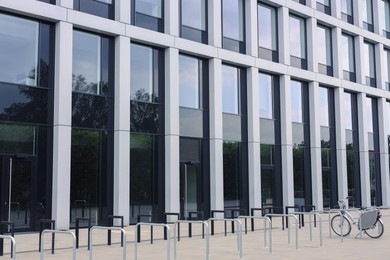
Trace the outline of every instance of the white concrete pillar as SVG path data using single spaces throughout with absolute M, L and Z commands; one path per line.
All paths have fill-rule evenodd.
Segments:
M 172 48 L 165 49 L 165 71 L 166 69 L 165 77 L 165 125 L 165 208 L 166 212 L 180 212 L 180 169 L 179 146 L 179 54 L 178 49 Z
M 115 20 L 124 23 L 130 23 L 130 1 L 128 0 L 115 0 Z
M 180 15 L 179 6 L 179 1 L 175 0 L 165 0 L 164 3 L 165 10 L 164 11 L 164 24 L 165 28 L 164 32 L 171 35 L 175 36 L 179 36 L 179 13 Z
M 282 173 L 283 195 L 283 205 L 286 206 L 290 205 L 294 205 L 294 183 L 293 160 L 292 127 L 291 104 L 291 80 L 289 75 L 282 75 L 280 78 L 280 83 L 281 125 L 281 142 L 282 164 Z
M 376 86 L 378 89 L 382 89 L 386 90 L 386 83 L 385 85 L 386 79 L 386 73 L 384 70 L 384 65 L 386 61 L 385 57 L 386 53 L 384 49 L 384 45 L 381 43 L 379 43 L 374 45 L 375 55 L 375 60 Z
M 289 9 L 286 7 L 282 7 L 278 8 L 278 38 L 279 62 L 286 65 L 290 65 L 290 56 L 289 41 L 290 43 L 289 34 L 290 27 L 289 24 Z
M 365 61 L 364 52 L 364 40 L 363 36 L 357 36 L 354 38 L 355 48 L 355 56 L 356 76 L 356 82 L 365 85 L 366 82 L 365 77 L 365 64 L 369 61 Z
M 307 59 L 308 69 L 309 71 L 318 72 L 318 68 L 317 47 L 317 19 L 313 18 L 309 18 L 307 19 L 306 20 L 307 42 Z
M 75 1 L 71 0 L 57 0 L 56 3 L 56 5 L 71 9 L 73 9 L 73 2 Z
M 338 188 L 338 192 L 339 200 L 344 199 L 348 196 L 348 184 L 347 167 L 346 144 L 346 134 L 345 125 L 344 120 L 345 122 L 344 105 L 344 93 L 343 89 L 339 87 L 340 88 L 334 88 L 334 92 L 335 112 L 336 110 L 335 117 L 336 143 L 337 173 Z
M 382 192 L 382 206 L 390 206 L 390 187 L 389 170 L 389 166 L 388 137 L 390 129 L 387 129 L 389 124 L 388 122 L 390 117 L 389 111 L 388 110 L 386 98 L 378 98 L 378 113 L 379 131 L 380 157 L 380 164 Z
M 65 22 L 58 22 L 56 26 L 55 43 L 56 41 L 55 52 L 55 71 L 54 94 L 54 113 L 53 136 L 53 169 L 52 192 L 52 217 L 56 222 L 56 229 L 69 229 L 70 217 L 70 189 L 71 167 L 71 142 L 72 120 L 72 76 L 73 26 Z
M 208 33 L 209 45 L 222 48 L 222 1 L 207 1 L 208 3 Z
M 369 155 L 368 152 L 368 135 L 366 121 L 367 117 L 366 100 L 366 94 L 364 93 L 357 94 L 358 114 L 358 119 L 359 141 L 359 148 L 360 166 L 361 188 L 362 206 L 367 206 L 367 207 L 371 206 L 370 183 Z
M 321 112 L 319 107 L 320 101 L 320 90 L 318 82 L 309 82 L 309 99 L 310 121 L 310 134 L 311 156 L 311 165 L 312 187 L 312 195 L 313 205 L 315 205 L 317 210 L 323 210 L 323 204 L 322 169 L 321 152 L 321 137 L 320 120 Z
M 248 111 L 248 160 L 249 190 L 249 208 L 259 208 L 262 206 L 261 191 L 260 149 L 260 136 L 259 117 L 260 119 L 259 110 L 259 79 L 258 72 L 257 68 L 252 67 L 247 69 L 247 89 Z
M 215 58 L 210 60 L 209 67 L 209 78 L 210 118 L 210 201 L 211 210 L 224 210 L 223 167 L 223 133 L 222 110 L 222 64 L 221 60 Z
M 358 27 L 363 28 L 363 19 L 362 12 L 363 8 L 362 5 L 362 1 L 360 0 L 352 0 L 352 4 L 353 14 L 354 25 Z
M 113 211 L 114 215 L 124 216 L 124 224 L 129 225 L 130 199 L 130 166 L 129 162 L 130 158 L 130 38 L 122 36 L 115 37 L 115 78 L 114 127 L 114 178 Z
M 343 79 L 343 68 L 342 51 L 343 53 L 342 46 L 342 31 L 340 27 L 335 27 L 331 29 L 332 41 L 332 55 L 333 67 L 334 77 L 338 78 Z
M 258 29 L 257 23 L 258 25 L 257 18 L 257 1 L 247 0 L 245 0 L 245 14 L 246 46 L 246 54 L 251 56 L 258 57 L 258 34 L 257 27 Z

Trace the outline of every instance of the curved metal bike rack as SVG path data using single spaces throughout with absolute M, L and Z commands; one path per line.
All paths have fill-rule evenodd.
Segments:
M 286 217 L 291 218 L 291 217 L 295 219 L 296 233 L 296 249 L 298 249 L 298 232 L 299 226 L 298 217 L 296 215 L 292 214 L 266 214 L 265 217 Z M 286 228 L 288 229 L 288 244 L 290 244 L 290 228 Z M 272 221 L 271 223 L 271 230 L 272 228 Z
M 310 233 L 310 241 L 312 241 L 312 216 L 314 215 L 318 217 L 319 219 L 319 227 L 320 233 L 319 231 L 320 239 L 320 244 L 321 248 L 323 245 L 323 241 L 322 224 L 322 218 L 319 212 L 315 211 L 311 211 L 309 217 Z
M 241 221 L 237 219 L 233 219 L 217 218 L 211 218 L 206 221 L 215 221 L 236 222 L 238 226 L 237 239 L 237 247 L 239 251 L 240 254 L 240 258 L 242 258 L 242 225 Z
M 271 226 L 272 226 L 270 217 L 263 216 L 239 216 L 238 219 L 242 219 L 240 218 L 247 219 L 253 219 L 251 220 L 258 219 L 263 219 L 264 221 L 264 247 L 267 247 L 267 241 L 266 237 L 267 229 L 267 221 L 269 224 L 269 252 L 271 255 L 272 251 L 272 231 Z
M 164 227 L 164 231 L 166 227 L 167 233 L 167 259 L 170 260 L 170 228 L 168 224 L 147 223 L 145 223 L 141 222 L 136 224 L 135 229 L 134 251 L 134 254 L 135 260 L 139 259 L 138 258 L 138 253 L 137 249 L 138 245 L 137 240 L 137 233 L 138 227 L 142 225 L 147 226 L 151 226 L 151 227 L 155 226 L 159 226 Z M 91 258 L 90 260 L 92 260 Z
M 123 248 L 122 259 L 125 260 L 126 260 L 126 233 L 124 229 L 119 227 L 111 226 L 113 227 L 101 226 L 93 226 L 92 228 L 91 226 L 90 236 L 89 241 L 90 239 L 90 247 L 89 256 L 89 260 L 92 260 L 93 250 L 93 239 L 92 241 L 93 235 L 93 230 L 97 229 L 102 230 L 107 230 L 111 231 L 114 230 L 121 231 L 121 236 L 123 243 Z M 135 234 L 137 234 L 136 231 Z
M 176 220 L 174 224 L 174 260 L 178 259 L 177 258 L 177 238 L 176 234 L 177 224 L 182 223 L 196 224 L 200 224 L 204 227 L 205 225 L 206 229 L 206 260 L 210 259 L 209 258 L 209 226 L 207 222 L 208 221 L 200 221 L 192 220 L 194 221 L 188 220 Z
M 0 235 L 0 238 L 3 239 L 9 239 L 11 242 L 12 249 L 11 254 L 11 258 L 14 260 L 16 259 L 16 242 L 14 238 L 10 235 Z
M 40 259 L 43 260 L 44 256 L 44 237 L 45 233 L 49 233 L 56 234 L 54 233 L 61 234 L 67 234 L 72 236 L 73 242 L 73 254 L 72 259 L 75 260 L 76 260 L 76 237 L 74 233 L 70 231 L 60 230 L 50 230 L 46 229 L 42 231 L 41 235 L 40 246 L 41 244 Z

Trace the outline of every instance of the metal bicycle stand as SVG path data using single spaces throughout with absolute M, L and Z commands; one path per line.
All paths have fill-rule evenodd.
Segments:
M 266 214 L 265 217 L 279 217 L 283 218 L 286 217 L 288 218 L 293 217 L 295 219 L 296 231 L 296 249 L 298 249 L 298 232 L 299 228 L 298 227 L 299 225 L 297 216 L 292 214 Z M 288 242 L 290 245 L 290 228 L 286 228 L 288 229 Z
M 110 227 L 104 226 L 94 226 L 91 228 L 90 237 L 90 243 L 89 260 L 92 260 L 93 250 L 93 230 L 98 230 L 96 229 L 111 231 L 115 230 L 121 232 L 121 237 L 123 242 L 122 258 L 124 260 L 126 260 L 126 233 L 124 229 L 120 227 L 116 227 L 114 226 Z M 136 232 L 135 233 L 136 235 Z
M 236 222 L 238 226 L 237 239 L 237 246 L 240 256 L 241 259 L 243 254 L 242 251 L 242 224 L 240 220 L 238 219 L 215 218 L 211 218 L 207 220 L 211 222 L 216 221 L 225 221 L 225 223 L 228 222 Z
M 0 239 L 9 239 L 11 242 L 11 258 L 14 260 L 16 259 L 16 242 L 13 236 L 9 235 L 0 235 Z
M 266 232 L 267 234 L 267 221 L 269 224 L 269 252 L 271 255 L 272 251 L 272 235 L 271 220 L 269 217 L 257 216 L 239 216 L 238 219 L 244 218 L 245 219 L 251 219 L 251 221 L 254 221 L 256 219 L 263 219 L 264 221 L 264 247 L 267 247 Z M 247 234 L 247 232 L 244 233 Z
M 165 234 L 167 233 L 167 260 L 170 260 L 170 228 L 168 224 L 147 223 L 145 223 L 139 222 L 141 223 L 137 223 L 135 227 L 134 248 L 134 259 L 137 260 L 138 260 L 138 253 L 137 249 L 138 245 L 137 240 L 137 233 L 138 227 L 142 225 L 147 226 L 159 226 L 163 227 L 165 231 L 168 231 Z M 90 260 L 92 260 L 91 258 Z
M 51 230 L 46 229 L 41 232 L 40 247 L 41 248 L 40 255 L 40 260 L 43 260 L 44 256 L 44 237 L 45 233 L 50 233 L 55 234 L 53 233 L 62 234 L 67 234 L 72 236 L 73 242 L 73 254 L 72 259 L 75 260 L 76 260 L 76 237 L 74 233 L 69 231 L 61 230 L 55 230 L 49 229 Z M 52 249 L 53 251 L 53 248 Z

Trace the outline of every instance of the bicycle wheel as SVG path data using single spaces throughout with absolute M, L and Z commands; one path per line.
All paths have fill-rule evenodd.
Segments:
M 378 219 L 374 225 L 370 228 L 364 230 L 365 233 L 370 237 L 376 239 L 382 236 L 384 232 L 384 227 L 383 223 L 381 219 Z
M 340 215 L 336 215 L 332 218 L 331 223 L 331 227 L 334 232 L 339 236 L 341 236 L 341 229 L 342 231 L 343 236 L 347 236 L 350 234 L 351 230 L 351 224 L 349 220 L 344 216 L 342 216 L 341 222 L 340 219 Z M 342 230 L 341 228 L 342 226 Z

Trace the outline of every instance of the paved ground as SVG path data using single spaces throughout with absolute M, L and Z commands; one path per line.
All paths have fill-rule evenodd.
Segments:
M 259 220 L 255 221 L 255 232 L 248 231 L 247 235 L 243 234 L 243 259 L 364 259 L 390 259 L 390 210 L 382 211 L 385 228 L 385 234 L 379 239 L 371 239 L 365 235 L 361 238 L 355 238 L 358 233 L 358 229 L 354 226 L 350 235 L 342 241 L 334 234 L 329 238 L 328 214 L 322 215 L 323 247 L 320 246 L 319 231 L 319 224 L 313 231 L 313 242 L 309 238 L 309 225 L 306 221 L 305 227 L 299 229 L 298 250 L 295 249 L 295 228 L 291 228 L 291 243 L 288 245 L 288 231 L 281 229 L 281 222 L 278 218 L 273 220 L 274 227 L 272 237 L 272 254 L 269 253 L 269 247 L 264 247 L 263 222 Z M 210 236 L 210 260 L 222 259 L 226 260 L 240 259 L 239 252 L 237 248 L 237 235 L 229 233 L 225 238 L 223 231 L 223 222 L 218 222 L 216 226 L 216 236 Z M 182 237 L 188 233 L 187 224 L 181 224 L 181 231 L 182 239 L 177 245 L 177 259 L 205 259 L 205 240 L 202 239 L 200 226 L 194 225 L 193 238 Z M 150 236 L 150 227 L 144 227 L 142 234 L 144 241 L 138 244 L 138 259 L 167 259 L 167 242 L 163 240 L 163 233 L 160 227 L 154 227 L 154 243 L 150 244 L 148 240 Z M 122 259 L 122 249 L 120 245 L 120 236 L 118 232 L 113 232 L 112 237 L 113 246 L 106 246 L 107 232 L 102 230 L 94 230 L 93 235 L 93 259 L 100 260 Z M 28 234 L 17 234 L 15 238 L 17 242 L 17 260 L 23 260 L 39 259 L 38 246 L 38 234 L 33 232 Z M 56 239 L 56 251 L 54 255 L 50 255 L 50 235 L 45 235 L 45 250 L 44 259 L 62 259 L 67 260 L 72 259 L 72 240 L 70 235 L 57 234 Z M 127 259 L 134 259 L 134 225 L 126 228 L 127 241 L 126 246 Z M 80 237 L 80 247 L 77 251 L 77 259 L 88 259 L 87 240 L 86 230 L 82 230 Z M 8 240 L 5 244 L 5 254 L 1 259 L 10 259 Z M 173 240 L 171 240 L 171 259 L 173 259 Z M 227 228 L 230 232 L 230 223 Z M 173 235 L 173 226 L 170 234 Z M 304 219 L 308 221 L 308 216 Z

